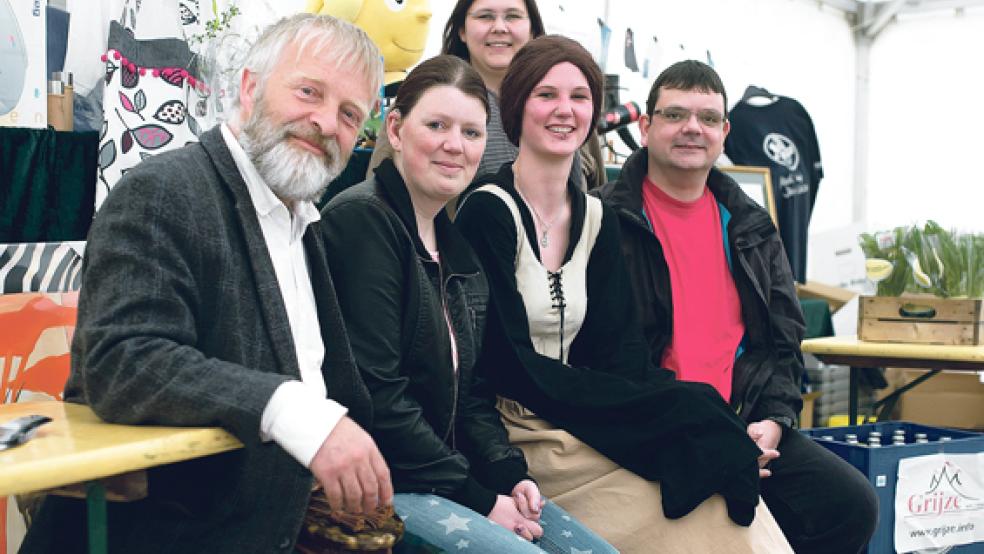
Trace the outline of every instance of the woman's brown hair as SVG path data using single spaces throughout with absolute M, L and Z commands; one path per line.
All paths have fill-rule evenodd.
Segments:
M 447 55 L 439 55 L 423 62 L 413 69 L 399 87 L 393 108 L 399 111 L 401 117 L 406 117 L 426 91 L 436 86 L 450 86 L 459 90 L 463 93 L 479 100 L 485 109 L 487 122 L 490 111 L 486 87 L 478 73 L 465 61 L 458 57 Z
M 533 89 L 555 65 L 567 62 L 572 64 L 579 69 L 587 81 L 593 104 L 593 111 L 590 129 L 595 129 L 600 112 L 603 98 L 604 77 L 600 69 L 588 51 L 575 41 L 559 35 L 548 35 L 530 41 L 517 53 L 511 62 L 500 88 L 500 108 L 503 127 L 508 138 L 515 145 L 519 145 L 525 106 Z M 593 136 L 589 131 L 587 137 Z

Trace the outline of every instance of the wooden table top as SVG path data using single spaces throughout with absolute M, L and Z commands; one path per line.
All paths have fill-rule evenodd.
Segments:
M 49 416 L 53 421 L 40 427 L 33 438 L 25 444 L 0 452 L 0 496 L 43 490 L 224 452 L 243 447 L 239 440 L 224 430 L 217 428 L 197 428 L 117 425 L 105 423 L 96 416 L 88 406 L 54 401 L 0 404 L 0 424 L 21 416 L 36 414 Z
M 984 345 L 970 346 L 860 341 L 854 336 L 843 336 L 808 339 L 803 341 L 801 347 L 803 352 L 810 353 L 825 361 L 829 360 L 833 363 L 846 363 L 857 366 L 864 366 L 867 361 L 871 367 L 881 366 L 885 363 L 894 364 L 900 367 L 924 367 L 944 369 L 984 370 Z

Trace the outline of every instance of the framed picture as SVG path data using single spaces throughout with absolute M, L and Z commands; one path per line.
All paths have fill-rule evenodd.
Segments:
M 771 180 L 770 171 L 767 167 L 743 166 L 721 166 L 721 171 L 734 179 L 748 196 L 767 210 L 776 226 L 778 226 L 777 211 Z

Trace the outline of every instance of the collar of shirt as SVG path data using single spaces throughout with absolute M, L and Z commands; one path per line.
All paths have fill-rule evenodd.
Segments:
M 289 217 L 291 228 L 290 241 L 293 242 L 301 238 L 308 225 L 320 220 L 320 214 L 313 202 L 308 201 L 292 202 L 289 207 L 276 196 L 265 182 L 253 163 L 250 159 L 227 123 L 221 123 L 221 129 L 222 135 L 243 178 L 257 214 L 260 218 L 277 217 L 273 212 L 278 211 Z

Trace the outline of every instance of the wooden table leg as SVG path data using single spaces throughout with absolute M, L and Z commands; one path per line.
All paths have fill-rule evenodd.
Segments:
M 858 401 L 858 369 L 854 366 L 850 366 L 849 371 L 849 405 L 848 410 L 849 414 L 848 421 L 849 421 L 848 425 L 851 426 L 857 425 L 857 418 L 859 410 Z

